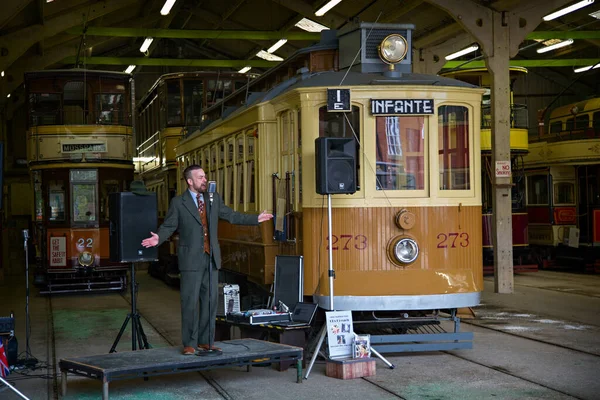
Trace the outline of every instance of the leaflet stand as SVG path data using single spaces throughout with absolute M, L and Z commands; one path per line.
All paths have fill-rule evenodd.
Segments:
M 310 373 L 320 351 L 327 332 L 327 325 L 324 324 L 319 334 L 319 338 L 307 369 L 304 379 L 308 379 Z M 328 246 L 329 248 L 328 254 L 329 258 L 329 267 L 328 271 L 329 283 L 329 310 L 334 311 L 334 305 L 333 298 L 334 300 L 333 287 L 334 287 L 333 280 L 335 276 L 335 273 L 333 269 L 332 252 L 332 246 Z M 332 219 L 331 194 L 328 194 L 328 234 L 331 239 L 332 236 Z M 391 363 L 371 347 L 371 352 L 385 363 L 390 369 L 394 369 L 396 367 Z

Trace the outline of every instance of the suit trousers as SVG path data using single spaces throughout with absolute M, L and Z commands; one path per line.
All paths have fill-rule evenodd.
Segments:
M 200 344 L 208 344 L 209 340 L 214 341 L 217 306 L 218 292 L 218 270 L 214 261 L 210 259 L 209 254 L 203 253 L 199 261 L 200 267 L 199 271 L 180 271 L 180 278 L 181 313 L 182 325 L 182 342 L 183 346 L 195 347 Z M 209 280 L 209 260 L 212 271 L 212 284 Z M 211 296 L 210 299 L 210 311 L 209 308 L 209 292 Z

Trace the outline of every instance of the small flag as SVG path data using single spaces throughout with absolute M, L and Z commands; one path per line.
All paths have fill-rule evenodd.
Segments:
M 3 343 L 3 341 L 0 337 L 0 376 L 5 377 L 6 377 L 10 372 L 9 366 Z

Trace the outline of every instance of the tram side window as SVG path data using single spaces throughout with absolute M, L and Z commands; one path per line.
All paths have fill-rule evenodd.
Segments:
M 98 124 L 114 125 L 123 124 L 125 123 L 123 112 L 123 94 L 98 94 L 96 97 L 96 116 Z
M 248 202 L 250 208 L 246 211 L 253 211 L 252 206 L 256 204 L 255 193 L 255 173 L 254 154 L 255 148 L 254 137 L 247 136 L 247 153 L 246 162 L 247 180 L 246 185 L 248 192 Z
M 71 183 L 71 191 L 73 223 L 83 223 L 97 221 L 97 207 L 96 194 L 97 170 L 72 170 L 70 175 Z
M 600 131 L 600 112 L 597 112 L 593 113 L 593 118 L 592 125 L 594 129 L 596 132 Z
M 548 205 L 549 201 L 548 184 L 548 175 L 535 175 L 527 177 L 527 205 Z
M 559 182 L 554 184 L 554 193 L 553 197 L 554 205 L 571 205 L 575 203 L 574 196 L 574 183 L 570 182 Z
M 588 128 L 589 126 L 589 114 L 582 114 L 584 115 L 579 115 L 575 117 L 575 129 L 579 130 L 583 130 Z
M 56 93 L 31 93 L 29 96 L 29 108 L 30 126 L 34 126 L 53 125 L 60 124 L 60 94 Z
M 199 126 L 201 123 L 201 118 L 203 99 L 203 81 L 191 80 L 184 81 L 184 105 L 186 126 Z
M 167 86 L 167 126 L 182 126 L 181 111 L 181 104 L 180 81 L 168 81 Z
M 119 192 L 119 181 L 115 179 L 113 180 L 103 180 L 100 187 L 100 222 L 109 222 L 109 197 L 110 193 Z
M 79 125 L 87 123 L 87 117 L 89 110 L 87 98 L 87 94 L 90 93 L 89 89 L 83 81 L 72 81 L 65 84 L 63 94 L 63 102 L 64 124 L 67 125 Z
M 50 210 L 49 221 L 65 221 L 65 188 L 63 180 L 52 180 L 48 182 L 49 194 L 49 206 Z
M 376 118 L 376 190 L 423 190 L 425 186 L 424 175 L 425 166 L 424 161 L 425 147 L 424 116 L 407 116 L 403 117 L 393 116 L 382 116 Z
M 357 141 L 355 158 L 356 162 L 356 175 L 357 189 L 360 189 L 359 170 L 360 172 L 360 111 L 358 106 L 352 106 L 352 111 L 348 113 L 334 112 L 327 112 L 327 106 L 322 106 L 319 110 L 319 137 L 353 138 Z
M 226 97 L 233 92 L 233 82 L 230 80 L 208 80 L 208 89 L 206 94 L 207 100 L 207 105 L 211 105 L 221 100 Z
M 562 122 L 558 121 L 559 122 L 552 122 L 550 125 L 550 133 L 554 133 L 557 134 L 561 132 L 562 130 Z
M 566 122 L 566 131 L 570 131 L 574 130 L 574 118 L 568 118 Z
M 460 106 L 440 106 L 438 109 L 438 125 L 439 183 L 440 190 L 470 190 L 470 164 L 469 121 L 468 108 Z

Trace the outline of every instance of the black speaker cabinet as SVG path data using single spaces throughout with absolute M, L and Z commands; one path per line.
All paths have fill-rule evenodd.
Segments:
M 315 141 L 316 165 L 316 192 L 319 194 L 351 194 L 356 192 L 356 147 L 355 140 L 351 138 L 318 137 Z
M 156 194 L 140 195 L 129 192 L 118 192 L 109 194 L 110 245 L 110 261 L 128 263 L 154 261 L 158 258 L 158 247 L 144 248 L 141 244 L 142 240 L 151 236 L 151 231 L 156 233 L 157 227 L 157 201 Z

